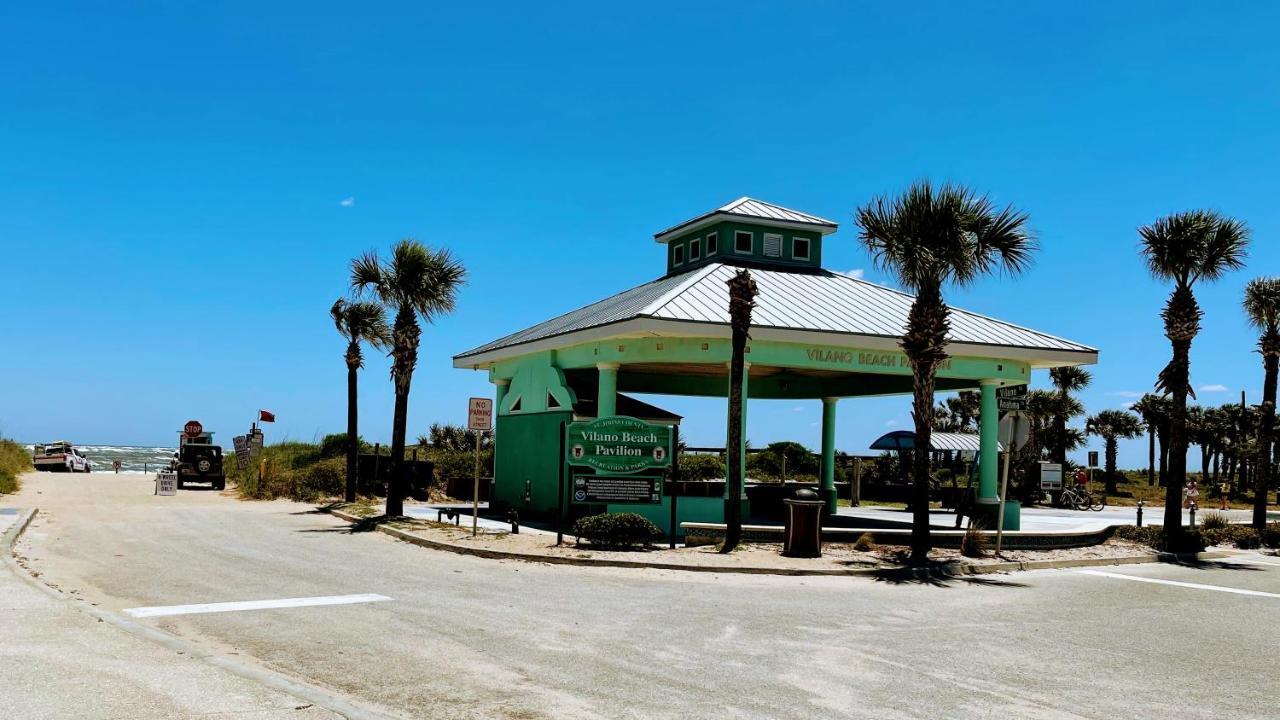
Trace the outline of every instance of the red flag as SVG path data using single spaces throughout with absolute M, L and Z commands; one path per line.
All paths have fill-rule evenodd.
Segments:
M 275 414 L 271 412 L 264 410 L 259 410 L 259 421 L 264 422 L 275 422 Z

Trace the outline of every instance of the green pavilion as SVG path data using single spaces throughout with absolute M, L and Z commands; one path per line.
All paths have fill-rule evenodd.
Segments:
M 739 267 L 749 268 L 759 289 L 747 357 L 744 398 L 812 400 L 822 405 L 820 493 L 835 512 L 835 431 L 841 401 L 865 396 L 908 395 L 913 391 L 910 368 L 899 346 L 913 298 L 907 294 L 822 268 L 823 241 L 838 228 L 834 221 L 745 197 L 656 233 L 654 239 L 665 251 L 665 271 L 659 278 L 455 356 L 454 367 L 487 371 L 496 397 L 494 485 L 491 508 L 518 508 L 523 515 L 550 516 L 556 512 L 564 454 L 559 441 L 564 423 L 620 415 L 677 426 L 680 418 L 631 395 L 683 395 L 727 398 L 730 352 L 727 281 Z M 1033 369 L 1097 363 L 1096 349 L 1034 330 L 953 308 L 947 361 L 938 373 L 938 391 L 979 390 L 981 395 L 978 505 L 993 517 L 998 504 L 997 387 L 1028 384 Z M 720 522 L 723 517 L 723 499 L 680 497 L 677 522 Z M 669 523 L 669 497 L 659 505 L 608 505 L 606 510 L 640 512 L 665 529 Z M 1006 529 L 1019 528 L 1018 505 L 1008 504 Z

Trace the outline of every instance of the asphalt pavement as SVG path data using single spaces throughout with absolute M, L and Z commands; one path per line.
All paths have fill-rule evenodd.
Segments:
M 923 581 L 734 575 L 562 566 L 488 560 L 427 550 L 349 526 L 301 504 L 244 502 L 207 490 L 183 490 L 175 497 L 155 497 L 144 479 L 94 475 L 30 477 L 16 504 L 38 505 L 42 512 L 17 548 L 43 580 L 123 618 L 140 608 L 174 613 L 131 620 L 202 646 L 403 717 L 446 718 L 1280 718 L 1272 691 L 1280 612 L 1280 558 L 1253 552 L 1194 566 L 1153 565 L 1046 571 Z M 128 659 L 96 658 L 104 675 Z M 55 627 L 47 642 L 62 643 Z

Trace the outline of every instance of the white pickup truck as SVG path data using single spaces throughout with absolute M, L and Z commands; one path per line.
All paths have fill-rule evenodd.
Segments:
M 59 441 L 42 445 L 35 445 L 33 451 L 33 463 L 35 470 L 50 472 L 90 472 L 91 467 L 90 463 L 84 455 L 69 442 L 65 441 Z

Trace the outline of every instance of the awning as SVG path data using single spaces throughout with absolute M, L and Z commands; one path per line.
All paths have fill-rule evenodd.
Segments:
M 966 451 L 979 452 L 981 447 L 980 435 L 971 433 L 960 433 L 932 432 L 930 438 L 930 448 L 934 451 Z M 880 437 L 871 444 L 870 449 L 875 450 L 909 450 L 915 448 L 915 432 L 902 430 L 888 433 Z M 999 451 L 1003 451 L 1003 446 L 998 445 Z

